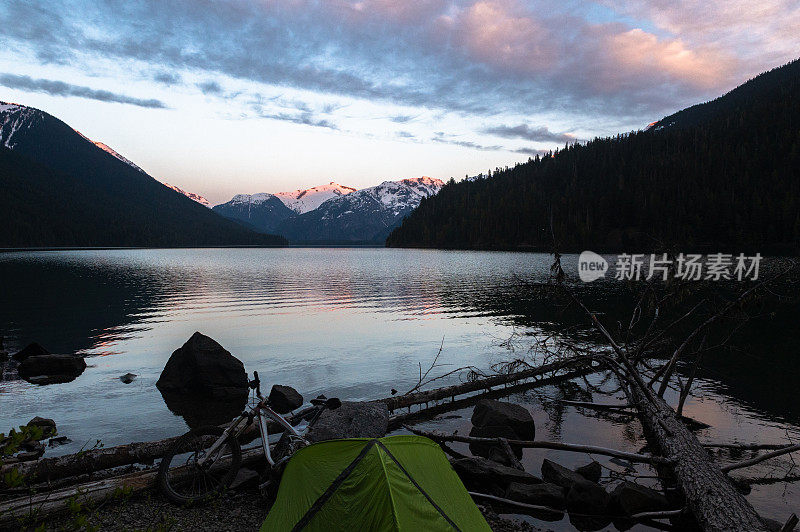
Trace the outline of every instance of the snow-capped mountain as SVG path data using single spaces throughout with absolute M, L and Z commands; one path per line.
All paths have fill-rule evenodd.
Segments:
M 324 202 L 318 208 L 291 219 L 286 220 L 275 230 L 295 242 L 367 242 L 378 243 L 383 242 L 390 232 L 401 222 L 403 218 L 416 208 L 423 199 L 437 193 L 444 184 L 441 180 L 425 177 L 395 181 L 386 181 L 376 186 L 356 191 Z
M 273 232 L 283 220 L 297 216 L 295 212 L 288 208 L 276 195 L 265 193 L 250 194 L 237 194 L 228 202 L 214 206 L 212 210 L 225 217 L 235 220 L 260 231 Z
M 206 207 L 211 208 L 210 202 L 204 197 L 198 194 L 186 191 L 176 186 L 167 183 L 163 183 L 164 185 L 173 190 Z
M 338 184 L 333 181 L 328 184 L 314 187 L 307 189 L 300 189 L 290 192 L 280 192 L 273 195 L 278 198 L 289 208 L 298 214 L 302 214 L 313 210 L 317 208 L 324 202 L 330 199 L 349 194 L 356 191 L 356 189 Z
M 295 242 L 381 242 L 393 228 L 425 198 L 437 193 L 443 185 L 442 180 L 422 177 L 397 181 L 386 181 L 376 186 L 358 190 L 333 183 L 290 193 L 279 193 L 237 194 L 229 202 L 213 207 L 214 211 L 263 231 L 276 232 Z M 328 199 L 320 201 L 326 195 Z

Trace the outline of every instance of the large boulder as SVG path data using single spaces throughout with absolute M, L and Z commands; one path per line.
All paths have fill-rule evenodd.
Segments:
M 339 408 L 332 410 L 325 410 L 320 417 L 309 430 L 306 437 L 311 443 L 326 440 L 348 438 L 376 438 L 383 437 L 388 429 L 389 416 L 387 404 L 380 402 L 354 402 L 344 401 Z
M 511 483 L 526 484 L 537 484 L 543 482 L 539 478 L 526 472 L 502 464 L 494 461 L 479 457 L 466 457 L 450 461 L 451 465 L 467 488 L 473 490 L 500 496 L 504 496 Z
M 505 497 L 511 500 L 528 504 L 547 507 L 562 511 L 558 512 L 542 511 L 535 511 L 531 510 L 530 514 L 539 519 L 547 521 L 555 521 L 563 519 L 563 511 L 566 506 L 564 491 L 561 487 L 550 483 L 528 484 L 514 482 L 508 485 Z
M 585 477 L 578 473 L 547 459 L 544 459 L 541 467 L 542 477 L 545 481 L 555 484 L 569 491 L 575 483 L 588 480 Z
M 571 523 L 580 531 L 589 531 L 598 530 L 606 526 L 611 522 L 610 510 L 611 497 L 601 485 L 587 480 L 582 480 L 573 484 L 566 494 L 566 504 Z
M 39 344 L 34 342 L 33 342 L 12 356 L 13 359 L 19 362 L 23 361 L 30 357 L 35 356 L 50 355 L 48 354 L 52 354 Z
M 164 394 L 200 395 L 208 398 L 221 399 L 246 398 L 248 393 L 248 380 L 243 363 L 232 355 L 213 339 L 196 331 L 184 345 L 172 353 L 155 386 Z
M 483 399 L 476 404 L 471 419 L 473 426 L 481 428 L 490 427 L 510 427 L 519 438 L 525 440 L 535 440 L 535 424 L 532 416 L 526 408 L 512 403 L 487 399 Z
M 49 384 L 69 382 L 81 375 L 86 368 L 86 363 L 82 357 L 70 355 L 49 355 L 28 356 L 19 364 L 18 371 L 20 377 L 29 382 L 35 384 Z

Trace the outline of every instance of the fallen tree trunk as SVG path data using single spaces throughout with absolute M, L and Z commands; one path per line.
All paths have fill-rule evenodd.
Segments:
M 14 469 L 32 483 L 43 483 L 65 478 L 78 476 L 99 471 L 138 463 L 148 465 L 161 458 L 180 436 L 178 436 L 156 441 L 132 443 L 113 447 L 94 449 L 78 453 L 49 458 L 45 458 L 30 462 L 8 464 L 0 467 L 0 477 Z M 246 427 L 240 434 L 238 439 L 241 444 L 248 443 L 261 436 L 254 423 Z M 267 427 L 271 435 L 283 432 L 283 426 L 270 421 Z M 303 409 L 290 419 L 295 424 L 313 409 Z
M 688 507 L 703 530 L 714 531 L 735 531 L 750 532 L 767 530 L 765 525 L 754 509 L 738 491 L 701 444 L 666 402 L 654 393 L 648 393 L 636 382 L 631 382 L 628 388 L 631 401 L 638 409 L 648 442 L 664 456 L 674 460 L 668 467 L 683 492 Z
M 487 398 L 497 398 L 538 387 L 559 383 L 597 371 L 597 368 L 586 368 L 567 372 L 529 382 L 509 386 L 486 392 L 448 401 L 443 401 L 432 406 L 427 406 L 411 412 L 391 416 L 389 424 L 389 430 L 394 430 L 411 421 L 423 419 L 428 419 L 440 414 L 472 406 L 482 399 Z
M 0 502 L 0 528 L 12 524 L 22 525 L 27 518 L 39 522 L 48 517 L 67 510 L 71 501 L 76 499 L 80 502 L 86 504 L 95 504 L 124 492 L 129 494 L 139 492 L 154 487 L 158 474 L 158 469 L 150 469 L 145 471 L 85 483 L 57 490 L 38 493 Z M 251 463 L 264 457 L 261 447 L 243 452 L 242 457 L 242 463 Z
M 581 368 L 589 372 L 597 371 L 593 367 L 591 362 L 586 360 L 564 360 L 512 373 L 495 375 L 459 384 L 406 395 L 389 397 L 379 400 L 386 403 L 391 412 L 401 408 L 452 398 L 456 396 L 483 390 L 489 390 L 493 387 L 505 385 L 563 370 L 569 368 Z

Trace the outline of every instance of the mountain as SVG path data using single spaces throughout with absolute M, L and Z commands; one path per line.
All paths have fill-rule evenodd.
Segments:
M 162 183 L 167 187 L 177 192 L 198 203 L 208 208 L 211 208 L 210 202 L 204 197 L 198 194 L 186 191 L 176 186 L 172 185 L 168 183 Z
M 0 210 L 4 222 L 0 226 L 0 247 L 59 246 L 165 246 L 246 245 L 281 245 L 286 241 L 278 236 L 260 234 L 221 216 L 158 182 L 135 165 L 106 146 L 98 146 L 60 120 L 42 111 L 21 105 L 0 102 L 0 177 L 3 193 L 0 197 Z
M 376 186 L 360 190 L 342 186 L 334 183 L 292 193 L 236 195 L 231 201 L 212 207 L 215 212 L 261 231 L 275 232 L 286 237 L 292 242 L 336 243 L 382 243 L 391 230 L 425 198 L 437 193 L 443 184 L 441 180 L 424 177 L 397 181 L 387 181 Z M 326 196 L 326 201 L 318 201 Z
M 416 208 L 423 199 L 437 193 L 443 184 L 441 180 L 424 177 L 397 181 L 386 181 L 376 186 L 360 190 L 325 201 L 318 208 L 291 219 L 285 220 L 276 230 L 293 242 L 354 242 L 383 243 L 388 235 L 400 222 L 407 215 Z
M 232 200 L 226 203 L 214 206 L 212 210 L 223 216 L 240 222 L 259 231 L 266 232 L 275 232 L 281 223 L 288 218 L 293 218 L 297 216 L 296 212 L 287 207 L 276 195 L 265 193 L 252 194 L 254 195 L 242 194 L 235 195 Z
M 328 185 L 322 185 L 307 189 L 301 189 L 290 192 L 280 192 L 273 195 L 279 199 L 289 208 L 296 213 L 301 214 L 308 212 L 317 208 L 324 202 L 330 199 L 342 196 L 356 191 L 355 188 L 340 185 L 331 181 Z
M 800 59 L 759 76 L 714 101 L 685 109 L 661 120 L 644 130 L 574 145 L 474 180 L 446 184 L 438 194 L 425 200 L 387 239 L 387 246 L 551 250 L 553 233 L 562 251 L 601 250 L 616 252 L 671 248 L 677 251 L 800 253 Z

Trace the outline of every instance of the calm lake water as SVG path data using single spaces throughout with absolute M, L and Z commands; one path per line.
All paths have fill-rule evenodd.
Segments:
M 353 400 L 387 397 L 393 388 L 404 392 L 417 382 L 420 366 L 427 368 L 442 344 L 441 372 L 468 365 L 484 368 L 513 356 L 504 341 L 516 334 L 518 349 L 524 349 L 525 335 L 551 329 L 558 320 L 558 309 L 530 294 L 520 294 L 519 282 L 547 280 L 550 257 L 544 254 L 416 250 L 325 248 L 276 249 L 102 250 L 0 253 L 0 332 L 10 353 L 35 340 L 54 353 L 76 353 L 87 356 L 88 369 L 72 383 L 38 387 L 19 380 L 10 365 L 0 385 L 0 432 L 24 423 L 36 415 L 53 418 L 73 443 L 48 451 L 46 455 L 74 452 L 99 440 L 106 446 L 168 437 L 186 431 L 185 421 L 169 411 L 154 384 L 170 355 L 197 330 L 212 337 L 242 361 L 249 373 L 258 370 L 263 382 L 293 385 L 307 398 L 322 394 Z M 781 443 L 800 439 L 800 412 L 797 397 L 797 333 L 795 321 L 758 345 L 755 356 L 767 361 L 756 372 L 746 356 L 710 361 L 684 413 L 713 426 L 698 433 L 701 441 Z M 573 384 L 538 389 L 511 398 L 529 407 L 537 422 L 537 437 L 572 442 L 585 442 L 638 452 L 644 443 L 638 422 L 627 419 L 609 419 L 561 405 L 556 398 L 582 398 Z M 800 491 L 797 484 L 756 485 L 748 497 L 764 515 L 784 521 L 792 511 L 800 511 Z M 526 450 L 524 462 L 536 474 L 544 456 L 569 465 L 582 465 L 589 457 L 548 451 Z M 788 457 L 740 472 L 747 477 L 797 475 Z M 613 280 L 575 287 L 600 304 L 618 300 Z M 426 427 L 469 432 L 469 411 L 459 411 L 454 417 L 427 422 Z M 564 257 L 566 272 L 575 277 L 577 256 Z M 117 377 L 129 372 L 139 375 L 132 384 L 123 384 Z M 623 469 L 601 457 L 593 457 L 613 470 Z

